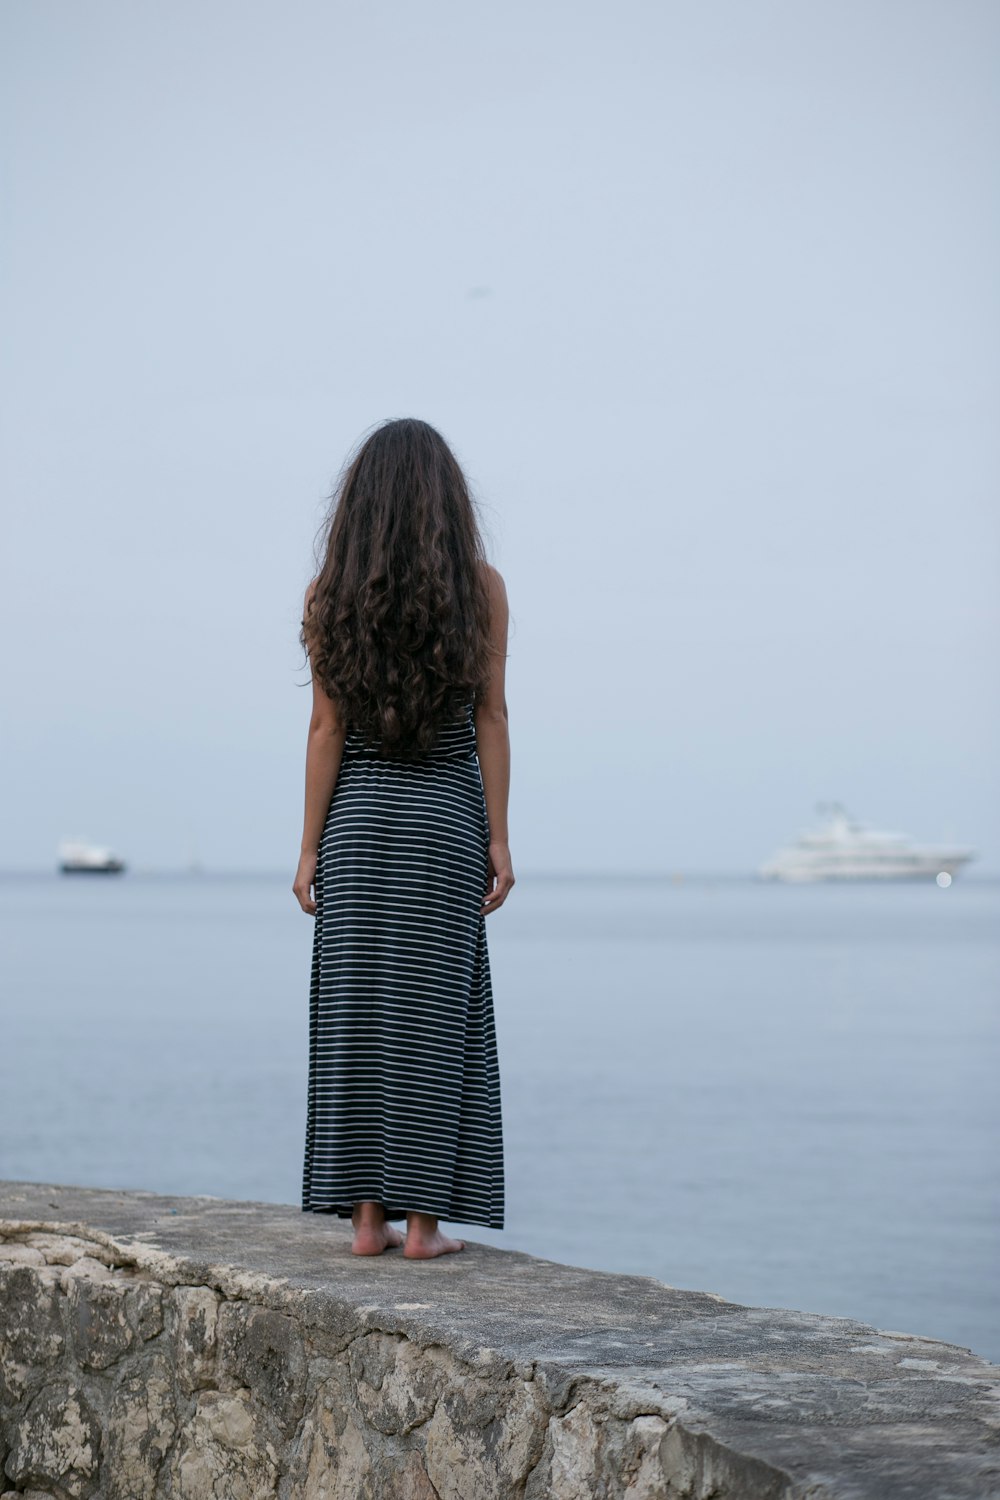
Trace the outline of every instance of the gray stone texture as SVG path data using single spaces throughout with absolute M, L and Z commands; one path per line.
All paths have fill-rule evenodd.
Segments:
M 465 1252 L 423 1262 L 405 1260 L 397 1249 L 373 1258 L 352 1256 L 347 1222 L 290 1206 L 15 1182 L 0 1184 L 0 1500 L 294 1500 L 827 1500 L 1000 1500 L 1000 1369 L 962 1348 L 853 1321 L 785 1309 L 748 1307 L 646 1278 L 590 1271 L 468 1241 Z

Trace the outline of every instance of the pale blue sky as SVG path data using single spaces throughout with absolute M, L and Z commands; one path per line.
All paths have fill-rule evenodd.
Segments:
M 967 0 L 721 0 L 717 3 L 383 4 L 176 0 L 170 6 L 13 0 L 0 13 L 4 62 L 3 477 L 8 514 L 0 604 L 5 650 L 3 867 L 52 867 L 57 839 L 75 832 L 115 846 L 136 866 L 295 869 L 309 692 L 296 640 L 314 533 L 339 464 L 363 431 L 388 416 L 423 416 L 450 439 L 483 504 L 490 550 L 510 593 L 511 840 L 516 870 L 750 870 L 830 797 L 876 824 L 977 845 L 983 869 L 1000 869 L 997 563 L 1000 379 L 999 7 Z

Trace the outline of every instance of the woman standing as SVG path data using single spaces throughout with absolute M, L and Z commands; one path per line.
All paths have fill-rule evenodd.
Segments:
M 306 593 L 300 641 L 310 656 L 314 703 L 308 737 L 302 849 L 293 889 L 302 909 L 315 917 L 310 994 L 309 1061 L 302 1209 L 353 1218 L 353 1253 L 371 1255 L 401 1244 L 406 1258 L 427 1258 L 465 1248 L 439 1230 L 438 1219 L 504 1227 L 504 1179 L 500 1089 L 485 917 L 502 905 L 514 883 L 508 839 L 509 744 L 505 692 L 508 610 L 503 579 L 486 561 L 470 493 L 459 465 L 439 432 L 420 420 L 385 422 L 366 439 L 341 475 L 325 527 L 322 563 Z M 389 1222 L 406 1218 L 406 1238 Z

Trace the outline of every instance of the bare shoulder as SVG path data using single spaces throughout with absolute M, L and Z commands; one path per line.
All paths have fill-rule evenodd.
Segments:
M 507 602 L 506 588 L 503 577 L 497 569 L 491 564 L 484 562 L 482 567 L 492 610 L 500 606 L 506 606 Z
M 509 621 L 509 608 L 504 580 L 498 570 L 490 564 L 483 563 L 484 579 L 488 601 L 489 619 L 489 650 L 501 659 L 501 670 L 499 674 L 494 673 L 494 679 L 491 685 L 491 693 L 503 695 L 502 659 L 506 658 Z
M 303 607 L 303 612 L 306 613 L 315 594 L 318 581 L 318 578 L 313 578 L 306 588 Z

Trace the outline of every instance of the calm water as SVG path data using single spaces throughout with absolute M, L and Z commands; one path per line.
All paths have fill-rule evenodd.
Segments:
M 967 876 L 945 892 L 934 886 L 784 888 L 735 880 L 553 880 L 522 876 L 507 906 L 488 920 L 504 1106 L 508 1226 L 503 1232 L 467 1226 L 468 1237 L 586 1266 L 641 1273 L 743 1302 L 833 1313 L 957 1342 L 1000 1361 L 1000 1005 L 1000 885 Z M 3 934 L 0 1177 L 299 1203 L 305 1116 L 308 982 L 312 925 L 292 897 L 287 877 L 0 877 Z

